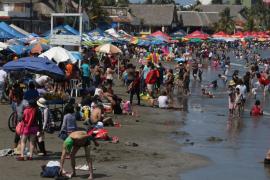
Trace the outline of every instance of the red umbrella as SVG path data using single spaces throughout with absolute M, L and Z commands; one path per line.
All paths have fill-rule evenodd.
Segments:
M 164 33 L 160 31 L 157 31 L 151 34 L 150 35 L 150 36 L 159 37 L 164 37 L 170 39 L 171 39 L 171 37 L 165 33 Z
M 229 35 L 222 31 L 218 32 L 212 35 L 212 37 L 217 38 L 228 37 Z
M 252 32 L 248 31 L 243 33 L 244 37 L 255 37 L 253 36 L 254 34 Z
M 270 36 L 265 32 L 259 32 L 257 33 L 259 38 L 269 38 Z
M 209 38 L 209 35 L 204 33 L 200 31 L 195 31 L 192 33 L 187 35 L 186 38 L 193 39 L 193 38 L 200 39 L 204 39 L 202 40 L 207 39 Z
M 157 38 L 159 38 L 160 37 L 168 42 L 170 41 L 171 37 L 165 33 L 164 33 L 160 31 L 157 31 L 149 35 Z

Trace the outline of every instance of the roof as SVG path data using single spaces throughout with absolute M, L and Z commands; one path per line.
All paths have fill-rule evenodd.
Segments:
M 130 4 L 129 7 L 131 11 L 132 16 L 133 15 L 137 18 L 141 20 L 141 23 L 142 21 L 144 25 L 155 26 L 170 26 L 173 22 L 174 18 L 175 6 L 172 4 L 164 4 L 160 5 L 154 4 Z
M 213 25 L 211 24 L 218 22 L 220 18 L 219 15 L 219 13 L 215 12 L 207 12 L 189 11 L 178 11 L 177 13 L 180 20 L 181 18 L 183 26 L 188 27 L 208 27 Z
M 230 8 L 230 12 L 231 16 L 237 16 L 237 14 L 239 14 L 244 8 L 244 6 L 242 5 L 220 5 L 217 4 L 213 5 L 198 5 L 197 8 L 199 9 L 203 12 L 216 12 L 220 13 L 220 12 L 224 11 L 225 8 Z

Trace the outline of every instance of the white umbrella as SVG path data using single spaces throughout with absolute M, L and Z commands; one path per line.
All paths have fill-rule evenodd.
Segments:
M 101 45 L 95 48 L 95 49 L 97 52 L 108 53 L 116 54 L 118 53 L 122 53 L 122 51 L 117 47 L 111 44 L 103 44 L 105 45 Z
M 73 63 L 77 62 L 76 61 L 69 51 L 68 51 L 65 49 L 61 47 L 54 47 L 45 52 L 38 56 L 41 57 L 46 57 L 50 60 L 54 59 L 58 65 L 61 62 L 65 62 L 69 60 L 73 61 L 71 62 Z

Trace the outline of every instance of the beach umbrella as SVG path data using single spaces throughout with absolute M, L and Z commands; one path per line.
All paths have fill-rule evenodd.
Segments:
M 46 58 L 38 57 L 24 57 L 26 58 L 21 58 L 17 60 L 6 63 L 3 67 L 4 70 L 8 72 L 11 71 L 22 71 L 26 70 L 33 73 L 46 75 L 56 79 L 63 79 L 65 76 L 62 70 L 54 63 Z
M 49 49 L 49 46 L 45 44 L 37 43 L 38 44 L 30 45 L 28 49 L 29 49 L 32 54 L 41 54 L 41 52 Z
M 204 33 L 200 31 L 196 31 L 192 32 L 192 33 L 187 35 L 186 38 L 191 39 L 195 39 L 193 38 L 197 39 L 201 39 L 204 40 L 209 38 L 209 35 Z
M 61 47 L 54 47 L 45 52 L 38 56 L 41 57 L 46 57 L 50 60 L 54 59 L 53 60 L 58 64 L 61 62 L 65 62 L 69 60 L 71 60 L 72 63 L 75 63 L 76 62 L 76 58 L 75 60 L 74 58 L 70 53 L 70 52 L 65 49 Z
M 196 43 L 204 42 L 203 41 L 203 40 L 199 38 L 193 38 L 189 40 L 189 42 Z
M 157 31 L 149 35 L 151 36 L 159 39 L 167 42 L 170 42 L 171 38 L 170 36 L 165 33 L 164 33 L 160 31 Z
M 108 53 L 116 54 L 118 53 L 122 53 L 122 51 L 117 47 L 111 44 L 103 44 L 105 45 L 101 45 L 95 48 L 95 49 L 97 52 Z

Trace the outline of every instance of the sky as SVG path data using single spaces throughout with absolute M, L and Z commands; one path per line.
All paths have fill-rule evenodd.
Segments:
M 187 5 L 193 4 L 197 1 L 195 0 L 176 0 L 176 3 L 178 3 L 184 6 Z M 135 3 L 139 2 L 143 2 L 146 0 L 129 0 L 130 2 Z

